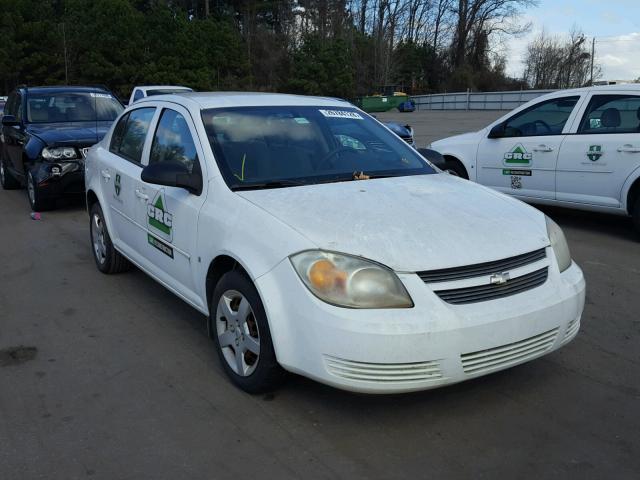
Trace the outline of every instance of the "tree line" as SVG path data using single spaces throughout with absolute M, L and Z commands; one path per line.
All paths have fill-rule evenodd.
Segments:
M 527 87 L 527 82 L 507 77 L 505 73 L 506 61 L 497 48 L 500 42 L 527 29 L 520 16 L 525 9 L 535 5 L 536 0 L 83 0 L 0 0 L 0 88 L 6 93 L 17 84 L 105 84 L 122 97 L 127 97 L 133 86 L 140 84 L 182 84 L 201 90 L 241 90 L 280 91 L 351 98 L 376 92 L 382 85 L 395 85 L 411 94 L 441 91 L 514 89 Z M 535 84 L 534 76 L 527 69 L 528 80 Z

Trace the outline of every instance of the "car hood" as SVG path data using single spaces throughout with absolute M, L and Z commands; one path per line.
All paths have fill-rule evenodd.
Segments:
M 427 175 L 345 182 L 276 189 L 243 191 L 236 193 L 261 208 L 307 238 L 318 248 L 352 254 L 377 261 L 397 271 L 409 272 L 460 266 L 496 260 L 536 250 L 549 245 L 544 215 L 526 204 L 476 184 L 445 174 Z
M 449 137 L 439 140 L 435 141 L 431 144 L 432 148 L 438 149 L 436 148 L 452 143 L 452 144 L 473 143 L 477 143 L 479 137 L 483 130 L 479 130 L 481 131 L 467 133 L 453 136 Z
M 30 124 L 27 128 L 29 133 L 39 138 L 47 145 L 51 146 L 78 145 L 85 146 L 92 145 L 100 141 L 104 136 L 113 122 L 74 122 L 60 123 Z

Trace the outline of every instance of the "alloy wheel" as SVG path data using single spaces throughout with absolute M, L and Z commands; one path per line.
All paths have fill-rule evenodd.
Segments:
M 260 352 L 260 336 L 257 322 L 250 303 L 244 295 L 235 290 L 227 290 L 221 296 L 217 306 L 216 315 L 216 331 L 220 348 L 229 367 L 239 376 L 246 377 L 254 372 L 258 364 Z
M 91 234 L 94 252 L 98 261 L 101 265 L 105 263 L 107 254 L 107 249 L 105 239 L 105 229 L 103 220 L 98 214 L 94 214 L 91 223 Z

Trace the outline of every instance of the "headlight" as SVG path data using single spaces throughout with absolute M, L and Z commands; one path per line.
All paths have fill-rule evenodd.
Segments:
M 80 158 L 77 151 L 74 147 L 45 147 L 42 151 L 41 156 L 46 160 L 54 161 L 65 160 L 71 160 L 75 159 Z
M 353 308 L 408 308 L 413 307 L 413 303 L 409 295 L 401 282 L 394 272 L 385 267 L 373 262 L 349 255 L 315 250 L 298 253 L 290 258 L 294 268 L 308 289 L 321 300 L 334 305 Z
M 568 245 L 562 229 L 552 220 L 548 217 L 545 217 L 549 239 L 557 261 L 560 272 L 562 272 L 570 266 L 572 261 Z

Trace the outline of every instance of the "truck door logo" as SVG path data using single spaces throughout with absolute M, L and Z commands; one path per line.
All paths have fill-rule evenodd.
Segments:
M 587 155 L 588 159 L 594 162 L 598 160 L 602 157 L 603 154 L 601 145 L 591 145 L 588 150 Z
M 504 166 L 530 166 L 532 161 L 532 154 L 527 152 L 525 148 L 522 144 L 517 144 L 512 150 L 504 154 Z
M 168 210 L 164 193 L 164 189 L 160 189 L 151 202 L 147 204 L 148 226 L 149 224 L 150 229 L 160 237 L 170 242 L 172 241 L 173 215 Z

